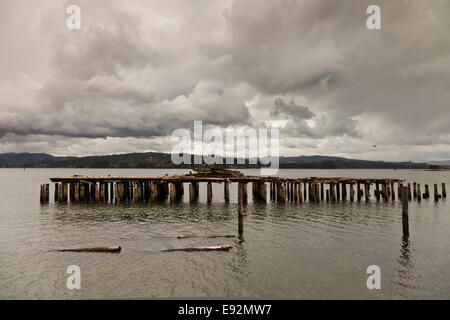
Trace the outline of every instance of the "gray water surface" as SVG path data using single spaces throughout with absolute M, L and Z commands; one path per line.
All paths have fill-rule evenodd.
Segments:
M 97 204 L 87 203 L 65 204 L 51 203 L 41 205 L 39 201 L 39 184 L 48 183 L 50 177 L 75 174 L 98 175 L 161 175 L 187 172 L 188 170 L 124 169 L 0 169 L 0 298 L 13 299 L 143 298 L 154 297 L 231 297 L 352 299 L 363 298 L 373 299 L 450 298 L 450 216 L 448 199 L 436 203 L 431 199 L 410 203 L 410 237 L 402 237 L 401 203 L 390 201 L 320 203 L 284 204 L 270 203 L 266 205 L 251 202 L 251 185 L 248 191 L 250 203 L 245 207 L 244 238 L 209 238 L 199 237 L 180 239 L 176 236 L 193 236 L 237 234 L 237 184 L 231 184 L 231 204 L 223 204 L 223 185 L 213 185 L 213 204 L 206 204 L 206 187 L 201 185 L 199 204 L 189 204 L 187 192 L 181 204 Z M 445 183 L 450 186 L 450 172 L 434 172 L 405 170 L 279 170 L 280 177 L 299 177 L 322 176 L 399 178 L 424 184 Z M 121 245 L 122 253 L 116 254 L 54 252 L 53 249 Z M 231 244 L 234 248 L 227 252 L 159 252 L 163 249 L 212 245 Z M 81 290 L 70 290 L 66 288 L 67 266 L 75 264 L 81 268 Z M 366 267 L 377 264 L 381 269 L 381 290 L 368 290 Z M 258 174 L 259 170 L 242 170 L 248 174 Z

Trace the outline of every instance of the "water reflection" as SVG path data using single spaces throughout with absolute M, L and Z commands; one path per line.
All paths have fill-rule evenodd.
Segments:
M 413 247 L 408 234 L 403 234 L 401 239 L 401 243 L 400 254 L 398 260 L 397 259 L 399 267 L 397 271 L 399 278 L 398 284 L 404 287 L 409 288 L 416 288 L 413 284 L 415 279 L 414 272 L 414 264 L 411 258 L 411 255 Z
M 247 251 L 245 242 L 245 238 L 243 235 L 239 235 L 235 240 L 233 250 L 233 258 L 230 265 L 232 272 L 234 278 L 237 283 L 241 283 L 245 281 L 248 277 L 250 273 L 247 267 L 248 262 L 247 257 Z

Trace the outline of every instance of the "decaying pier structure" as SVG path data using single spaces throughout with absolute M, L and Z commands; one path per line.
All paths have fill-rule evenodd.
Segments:
M 243 204 L 248 203 L 248 184 L 251 184 L 251 190 L 254 201 L 263 202 L 271 201 L 283 203 L 287 202 L 300 203 L 305 202 L 368 201 L 372 197 L 379 201 L 401 199 L 403 186 L 408 188 L 407 196 L 409 201 L 414 200 L 420 201 L 430 197 L 430 185 L 424 184 L 424 194 L 419 183 L 406 183 L 401 179 L 377 178 L 330 178 L 320 177 L 298 178 L 288 178 L 253 176 L 248 176 L 238 171 L 209 168 L 204 168 L 185 175 L 163 176 L 85 176 L 75 175 L 67 177 L 56 177 L 49 179 L 55 184 L 54 198 L 55 202 L 86 202 L 84 201 L 117 203 L 130 202 L 159 202 L 168 200 L 173 203 L 180 201 L 185 193 L 185 186 L 188 184 L 189 202 L 197 202 L 199 198 L 200 183 L 206 183 L 207 197 L 207 203 L 212 202 L 213 193 L 212 184 L 219 183 L 223 185 L 223 195 L 225 203 L 230 201 L 230 185 L 236 182 L 242 191 L 237 194 L 242 197 Z M 442 183 L 440 194 L 437 183 L 433 185 L 435 202 L 446 197 L 445 183 Z M 42 203 L 49 202 L 50 194 L 49 184 L 42 184 L 40 194 Z

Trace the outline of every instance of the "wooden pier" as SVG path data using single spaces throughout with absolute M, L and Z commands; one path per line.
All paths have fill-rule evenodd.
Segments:
M 248 190 L 247 185 L 251 184 L 253 201 L 266 204 L 268 199 L 273 202 L 286 203 L 286 202 L 299 203 L 309 202 L 313 203 L 347 201 L 354 202 L 369 201 L 372 197 L 378 201 L 401 200 L 404 196 L 402 188 L 407 187 L 406 197 L 410 201 L 414 200 L 419 201 L 430 198 L 429 186 L 425 184 L 425 192 L 421 194 L 421 185 L 417 183 L 404 183 L 401 179 L 379 178 L 348 178 L 338 177 L 332 178 L 320 177 L 298 178 L 288 178 L 253 176 L 247 176 L 237 171 L 204 168 L 194 170 L 197 172 L 184 175 L 164 176 L 85 176 L 77 175 L 66 177 L 55 177 L 50 179 L 54 184 L 54 202 L 84 202 L 88 201 L 110 203 L 137 202 L 163 202 L 168 200 L 172 203 L 180 202 L 185 193 L 185 184 L 188 184 L 189 199 L 191 203 L 197 202 L 199 198 L 200 183 L 206 183 L 207 197 L 207 203 L 211 203 L 213 198 L 213 183 L 222 184 L 224 189 L 223 194 L 225 203 L 230 201 L 230 184 L 238 183 L 239 197 L 245 205 L 248 201 Z M 441 184 L 441 194 L 439 194 L 438 185 L 434 183 L 434 201 L 446 197 L 445 183 Z M 42 203 L 49 202 L 49 184 L 42 184 L 40 198 Z

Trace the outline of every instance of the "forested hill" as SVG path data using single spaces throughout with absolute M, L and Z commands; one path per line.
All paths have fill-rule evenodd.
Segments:
M 192 166 L 188 165 L 182 165 L 178 166 L 173 164 L 171 158 L 170 154 L 162 153 L 149 152 L 145 153 L 140 153 L 118 154 L 99 156 L 75 157 L 58 157 L 43 153 L 8 153 L 0 154 L 0 167 L 57 168 L 65 167 L 70 168 L 188 168 Z M 429 167 L 429 163 L 397 162 L 370 161 L 327 156 L 301 156 L 297 157 L 280 157 L 280 168 L 306 168 L 329 169 L 338 169 L 343 168 L 347 169 L 356 168 L 360 169 L 367 168 L 392 169 L 421 169 Z M 216 167 L 241 168 L 260 167 L 260 165 L 247 165 L 225 165 Z M 237 163 L 236 158 L 233 163 Z

